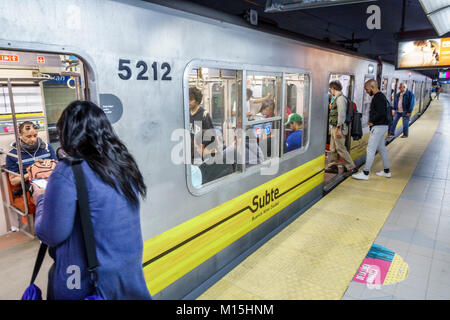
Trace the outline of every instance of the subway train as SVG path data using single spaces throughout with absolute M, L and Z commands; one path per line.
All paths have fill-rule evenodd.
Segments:
M 0 3 L 0 18 L 3 28 L 0 43 L 0 83 L 3 91 L 0 108 L 0 146 L 5 153 L 15 138 L 13 123 L 29 119 L 40 125 L 39 136 L 57 148 L 58 140 L 55 124 L 64 107 L 73 99 L 90 99 L 103 108 L 114 128 L 136 159 L 148 187 L 148 197 L 141 202 L 141 229 L 144 241 L 143 268 L 148 288 L 154 299 L 190 299 L 196 297 L 322 197 L 342 176 L 327 176 L 324 172 L 327 156 L 329 81 L 340 80 L 345 95 L 355 102 L 362 116 L 363 137 L 355 142 L 349 137 L 348 147 L 356 164 L 363 164 L 369 133 L 367 122 L 371 98 L 365 93 L 364 82 L 370 79 L 379 79 L 381 91 L 392 101 L 401 81 L 417 96 L 413 119 L 419 117 L 428 105 L 431 79 L 414 71 L 396 70 L 395 66 L 348 51 L 335 49 L 291 36 L 258 30 L 240 19 L 199 7 L 196 13 L 147 1 L 133 0 L 21 1 L 7 0 Z M 217 137 L 224 149 L 229 147 L 240 152 L 231 152 L 232 164 L 189 163 L 191 153 L 189 92 L 195 86 L 202 94 L 201 106 L 209 113 Z M 26 228 L 32 236 L 32 212 L 19 213 L 3 189 L 3 206 L 7 230 L 17 223 L 17 228 Z M 285 124 L 288 115 L 295 112 L 302 117 L 302 147 L 289 152 L 283 147 L 290 130 Z M 251 136 L 265 155 L 253 162 L 246 158 L 246 136 Z M 263 106 L 267 100 L 274 104 L 269 114 Z M 239 128 L 242 134 L 229 137 L 229 133 Z M 7 185 L 4 170 L 2 188 L 11 188 Z M 11 110 L 10 95 L 16 109 Z

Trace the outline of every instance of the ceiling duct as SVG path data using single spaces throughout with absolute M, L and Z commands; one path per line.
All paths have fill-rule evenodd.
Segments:
M 450 0 L 419 0 L 429 20 L 440 37 L 450 32 Z
M 332 6 L 368 2 L 379 1 L 377 0 L 267 0 L 265 10 L 266 13 L 272 13 L 289 11 L 315 8 Z

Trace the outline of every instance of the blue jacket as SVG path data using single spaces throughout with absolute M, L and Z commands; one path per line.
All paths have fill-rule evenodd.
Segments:
M 88 192 L 91 217 L 93 226 L 97 257 L 100 265 L 97 270 L 99 286 L 108 300 L 123 299 L 150 299 L 142 268 L 143 248 L 143 242 L 141 232 L 139 208 L 134 207 L 125 197 L 103 182 L 87 163 L 83 161 L 82 166 L 84 172 Z M 77 196 L 73 173 L 70 165 L 60 160 L 49 179 L 45 194 L 38 197 L 36 206 L 35 225 L 35 231 L 38 238 L 51 247 L 50 254 L 55 261 L 52 290 L 54 299 L 77 300 L 83 299 L 91 293 L 92 287 L 90 287 L 79 215 L 76 210 L 77 204 Z M 77 285 L 77 274 L 81 275 L 80 280 Z
M 411 113 L 413 111 L 415 103 L 415 99 L 414 95 L 411 91 L 407 90 L 403 96 L 403 102 L 402 107 L 404 111 L 404 112 Z M 393 109 L 397 111 L 398 109 L 398 104 L 401 91 L 398 93 L 397 93 L 394 100 L 394 104 Z

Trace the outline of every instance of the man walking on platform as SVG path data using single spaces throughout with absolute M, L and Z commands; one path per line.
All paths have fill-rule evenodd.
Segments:
M 389 136 L 394 136 L 396 127 L 398 122 L 400 118 L 402 118 L 403 130 L 403 134 L 400 138 L 407 138 L 409 133 L 409 125 L 410 117 L 415 105 L 415 100 L 414 93 L 408 90 L 405 84 L 401 83 L 399 87 L 400 90 L 395 97 L 393 109 L 395 110 L 395 116 L 392 124 L 389 131 Z
M 342 157 L 342 163 L 345 171 L 349 174 L 357 172 L 356 167 L 345 145 L 346 138 L 349 131 L 348 125 L 345 123 L 347 110 L 347 98 L 342 93 L 342 84 L 338 81 L 332 81 L 329 85 L 331 94 L 335 97 L 331 105 L 329 114 L 330 136 L 330 161 L 328 167 L 324 172 L 331 173 L 338 173 L 339 157 Z
M 368 80 L 364 86 L 365 90 L 369 95 L 373 97 L 370 108 L 369 117 L 370 135 L 367 147 L 365 168 L 362 171 L 351 176 L 354 178 L 360 180 L 369 180 L 369 173 L 374 160 L 375 154 L 378 149 L 383 159 L 384 170 L 376 173 L 379 176 L 383 176 L 389 178 L 391 177 L 388 154 L 385 144 L 385 135 L 388 129 L 389 121 L 387 112 L 388 112 L 387 108 L 389 103 L 383 93 L 380 92 L 377 81 L 373 80 Z

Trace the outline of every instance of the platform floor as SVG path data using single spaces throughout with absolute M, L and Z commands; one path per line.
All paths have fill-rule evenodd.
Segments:
M 359 181 L 349 178 L 318 202 L 282 231 L 262 246 L 205 292 L 198 299 L 379 299 L 449 299 L 450 279 L 450 184 L 447 179 L 450 175 L 449 160 L 450 154 L 449 115 L 450 99 L 449 95 L 441 95 L 441 101 L 433 101 L 427 111 L 410 129 L 409 139 L 396 139 L 388 147 L 393 178 L 378 177 L 373 173 L 383 168 L 380 156 L 376 157 L 369 181 Z M 406 279 L 396 284 L 384 285 L 377 289 L 369 289 L 366 284 L 357 283 L 352 281 L 366 255 L 374 242 L 393 250 L 405 260 L 409 269 Z

